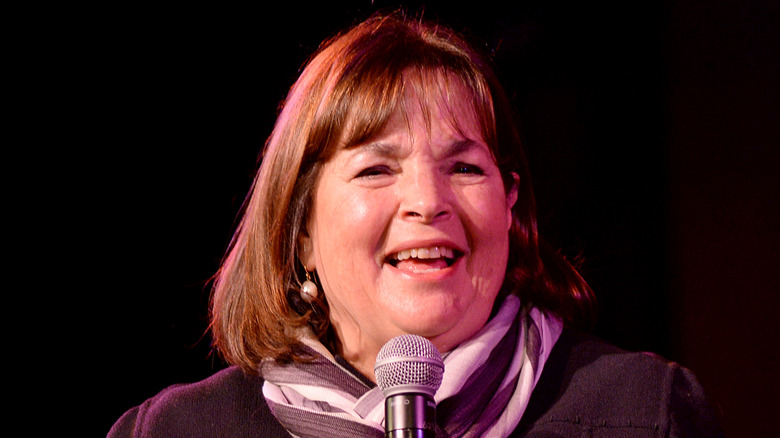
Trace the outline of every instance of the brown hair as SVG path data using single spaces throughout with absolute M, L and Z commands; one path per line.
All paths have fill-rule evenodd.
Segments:
M 304 360 L 295 332 L 306 325 L 311 326 L 317 335 L 323 336 L 328 326 L 327 300 L 321 299 L 309 305 L 299 300 L 300 280 L 305 273 L 297 255 L 297 241 L 312 202 L 311 196 L 321 167 L 340 145 L 356 144 L 378 134 L 402 100 L 404 87 L 416 87 L 425 97 L 434 77 L 448 80 L 436 83 L 439 92 L 448 93 L 453 80 L 470 92 L 483 136 L 493 153 L 508 191 L 518 175 L 518 200 L 513 208 L 514 222 L 510 231 L 510 253 L 503 293 L 515 293 L 524 300 L 557 314 L 570 324 L 590 323 L 595 304 L 589 287 L 570 264 L 538 240 L 535 207 L 527 166 L 510 105 L 488 62 L 461 37 L 447 28 L 396 14 L 377 15 L 324 43 L 293 85 L 263 151 L 262 162 L 244 209 L 243 216 L 216 280 L 212 300 L 212 329 L 215 345 L 228 362 L 239 365 L 247 372 L 254 372 L 263 359 Z

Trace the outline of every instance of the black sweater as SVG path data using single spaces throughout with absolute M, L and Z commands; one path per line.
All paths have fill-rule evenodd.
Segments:
M 550 355 L 527 409 L 512 437 L 721 437 L 722 433 L 716 416 L 706 401 L 702 388 L 689 370 L 651 354 L 626 352 L 585 334 L 565 329 Z M 237 367 L 230 367 L 198 383 L 172 386 L 122 416 L 108 434 L 108 438 L 187 437 L 290 437 L 272 415 L 262 394 L 262 378 L 244 375 Z

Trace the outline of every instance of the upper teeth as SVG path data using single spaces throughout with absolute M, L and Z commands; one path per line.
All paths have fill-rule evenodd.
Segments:
M 454 258 L 454 252 L 451 248 L 445 247 L 431 247 L 429 248 L 419 248 L 400 251 L 394 256 L 398 260 L 405 260 L 410 258 L 429 259 L 433 259 L 442 257 L 447 258 Z

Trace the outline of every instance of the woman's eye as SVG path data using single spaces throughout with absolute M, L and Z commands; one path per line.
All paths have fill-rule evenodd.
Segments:
M 357 178 L 367 178 L 379 176 L 388 174 L 392 171 L 386 166 L 373 166 L 363 170 L 356 175 Z
M 485 174 L 482 168 L 476 165 L 465 163 L 457 163 L 453 169 L 453 173 L 458 174 L 464 174 L 481 175 Z

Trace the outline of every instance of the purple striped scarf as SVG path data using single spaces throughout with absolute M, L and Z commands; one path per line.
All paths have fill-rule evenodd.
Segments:
M 436 394 L 438 431 L 436 437 L 456 437 L 507 436 L 517 427 L 547 358 L 562 329 L 562 323 L 558 318 L 534 308 L 521 307 L 518 297 L 510 296 L 503 302 L 499 311 L 475 336 L 444 355 L 445 370 L 441 387 Z M 265 380 L 263 393 L 274 415 L 294 437 L 322 437 L 325 430 L 331 436 L 384 437 L 384 397 L 378 387 L 369 387 L 340 364 L 327 349 L 308 333 L 303 336 L 303 341 L 315 357 L 314 361 L 280 366 L 270 362 L 263 364 L 262 373 Z

